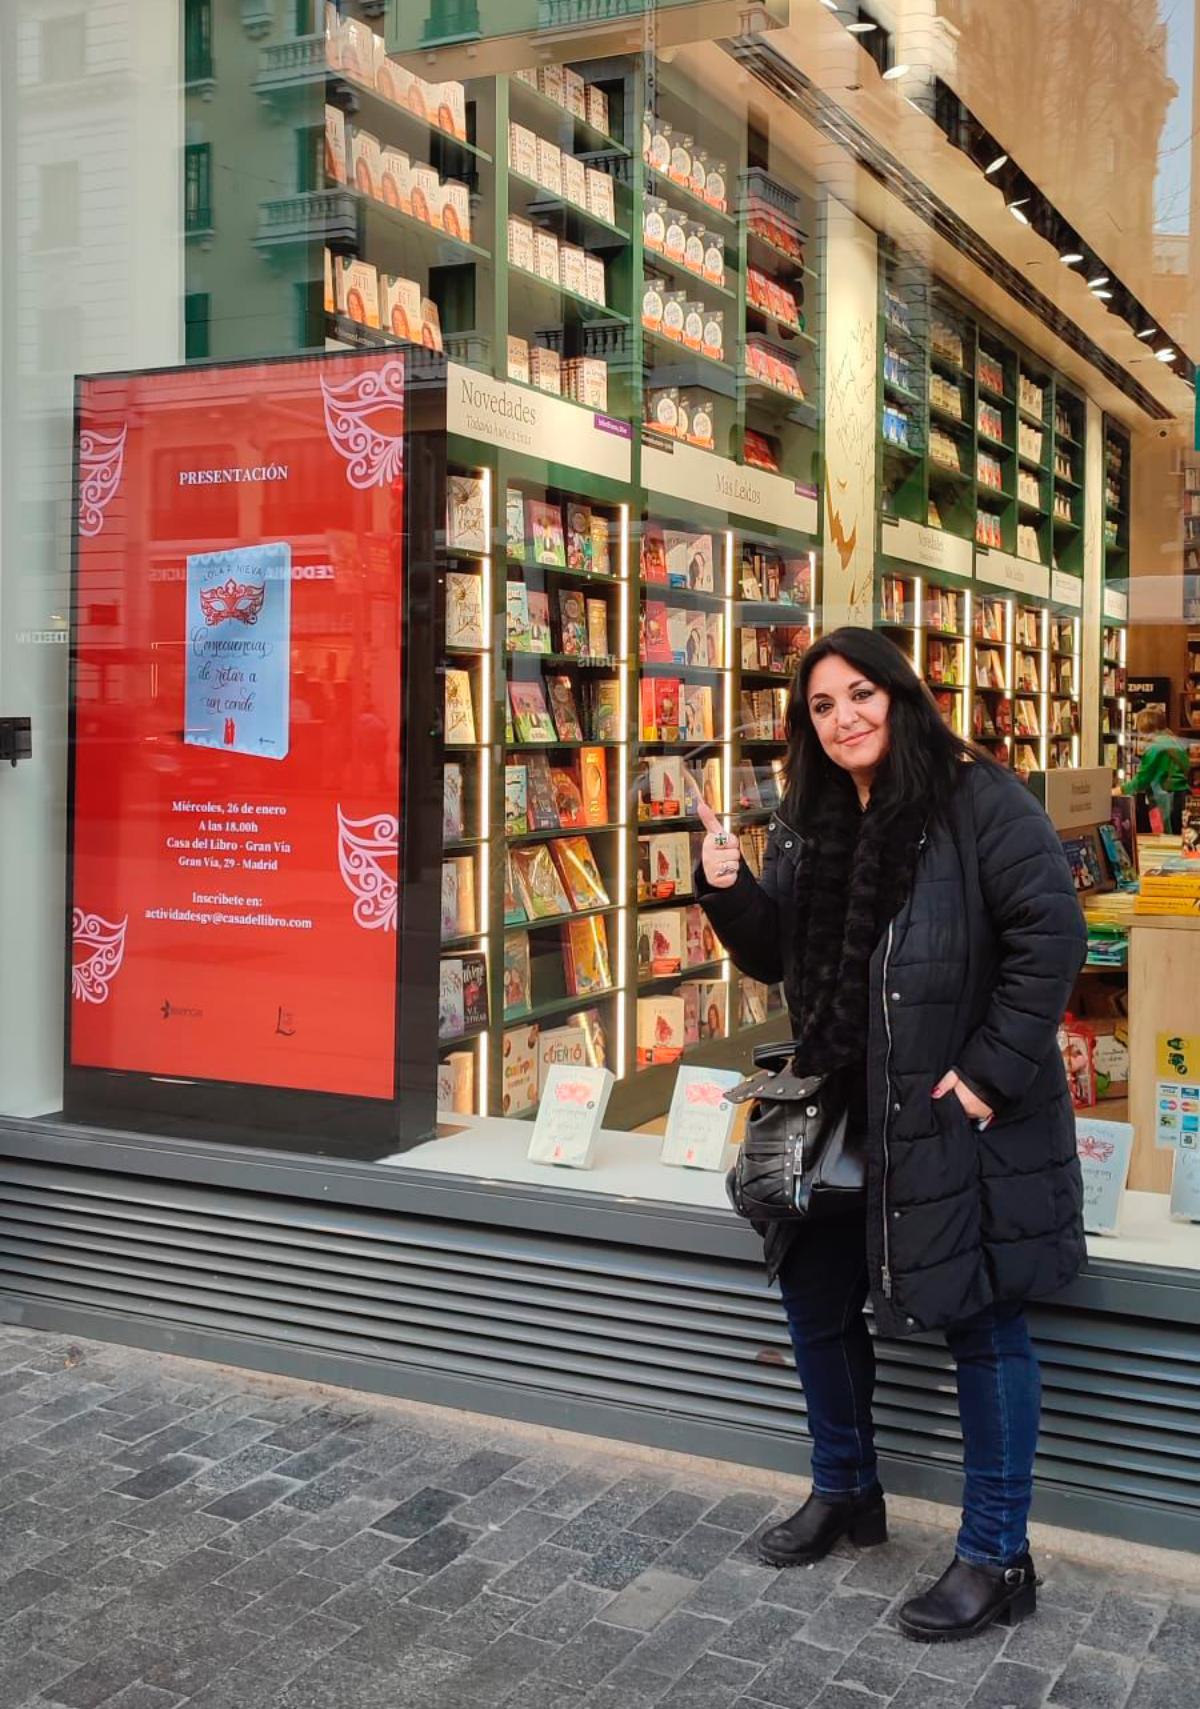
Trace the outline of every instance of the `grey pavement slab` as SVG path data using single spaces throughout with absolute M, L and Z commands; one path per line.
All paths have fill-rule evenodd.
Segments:
M 0 1329 L 0 1709 L 836 1709 L 1200 1709 L 1200 1597 L 1160 1580 L 1109 1567 L 1046 1556 L 1037 1617 L 951 1647 L 910 1643 L 896 1628 L 897 1609 L 949 1561 L 953 1532 L 892 1518 L 892 1541 L 866 1553 L 845 1545 L 815 1567 L 779 1572 L 757 1562 L 755 1535 L 796 1505 L 747 1486 L 751 1474 L 639 1458 L 447 1412 L 409 1415 L 390 1405 L 96 1343 Z

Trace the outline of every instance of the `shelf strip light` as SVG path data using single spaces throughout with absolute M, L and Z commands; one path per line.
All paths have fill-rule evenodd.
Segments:
M 480 948 L 490 980 L 489 934 L 490 930 L 490 789 L 491 777 L 490 750 L 492 719 L 491 693 L 492 587 L 492 560 L 490 554 L 483 558 L 481 567 L 483 624 L 483 647 L 480 678 L 481 693 L 480 728 L 482 743 L 479 758 L 480 833 L 479 870 L 479 891 L 482 899 Z M 478 1086 L 476 1102 L 480 1116 L 488 1115 L 488 1040 L 486 1027 L 478 1039 L 477 1060 Z M 489 544 L 491 540 L 491 470 L 485 466 L 480 472 L 483 491 L 483 511 Z
M 619 1080 L 626 1075 L 626 988 L 628 977 L 628 857 L 627 809 L 629 780 L 628 694 L 630 670 L 630 597 L 629 504 L 619 504 L 618 557 L 621 588 L 619 629 L 620 660 L 618 726 L 621 736 L 618 752 L 618 808 L 615 822 L 618 826 L 618 892 L 620 899 L 617 917 L 617 966 L 616 1037 L 614 1057 L 614 1074 Z
M 1042 637 L 1040 678 L 1041 682 L 1040 703 L 1041 713 L 1040 764 L 1043 772 L 1048 769 L 1050 746 L 1050 701 L 1049 686 L 1050 668 L 1049 647 L 1050 615 L 1049 606 L 1042 609 Z
M 973 731 L 973 710 L 975 679 L 974 666 L 974 644 L 972 592 L 969 588 L 964 591 L 964 616 L 963 631 L 966 638 L 964 644 L 963 699 L 963 738 L 970 741 Z

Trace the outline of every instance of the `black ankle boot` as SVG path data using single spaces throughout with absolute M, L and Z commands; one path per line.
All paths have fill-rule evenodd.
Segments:
M 950 1642 L 969 1638 L 997 1621 L 1012 1625 L 1036 1611 L 1036 1574 L 1032 1558 L 1027 1554 L 1009 1568 L 976 1565 L 957 1558 L 932 1588 L 903 1605 L 898 1614 L 900 1629 L 906 1636 L 931 1642 Z
M 878 1485 L 864 1495 L 841 1498 L 827 1497 L 814 1493 L 796 1514 L 762 1534 L 758 1541 L 759 1558 L 766 1564 L 781 1567 L 811 1564 L 825 1557 L 842 1537 L 848 1537 L 856 1546 L 865 1547 L 881 1544 L 887 1541 L 886 1511 L 883 1490 Z

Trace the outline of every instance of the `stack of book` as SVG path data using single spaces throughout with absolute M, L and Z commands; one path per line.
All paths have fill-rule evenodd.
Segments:
M 1200 857 L 1181 855 L 1162 858 L 1154 865 L 1143 869 L 1139 889 L 1134 905 L 1135 914 L 1141 916 L 1187 916 L 1200 918 Z

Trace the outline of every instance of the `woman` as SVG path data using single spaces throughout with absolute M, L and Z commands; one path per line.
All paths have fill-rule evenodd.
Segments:
M 1171 834 L 1180 834 L 1183 805 L 1189 783 L 1189 750 L 1187 745 L 1168 728 L 1165 711 L 1159 705 L 1143 708 L 1136 718 L 1136 729 L 1140 735 L 1151 737 L 1135 776 L 1122 787 L 1125 794 L 1146 792 L 1161 811 L 1164 829 Z
M 753 979 L 784 984 L 801 1072 L 844 1071 L 850 1120 L 867 1156 L 868 1193 L 850 1221 L 777 1223 L 765 1234 L 769 1274 L 780 1280 L 813 1440 L 813 1494 L 798 1513 L 759 1540 L 763 1559 L 780 1567 L 818 1560 L 843 1536 L 862 1545 L 885 1540 L 886 1519 L 872 1439 L 873 1350 L 862 1310 L 869 1295 L 881 1335 L 942 1329 L 956 1361 L 966 1469 L 964 1512 L 954 1561 L 935 1586 L 900 1612 L 908 1635 L 945 1642 L 1033 1611 L 1036 1579 L 1026 1536 L 1041 1391 L 1023 1303 L 1064 1287 L 1085 1261 L 1072 1107 L 1055 1036 L 1087 943 L 1066 860 L 1048 819 L 1021 782 L 952 734 L 902 652 L 872 631 L 843 627 L 811 646 L 790 690 L 786 799 L 771 823 L 761 882 L 742 863 L 736 840 L 706 811 L 700 878 L 701 902 L 738 968 Z

